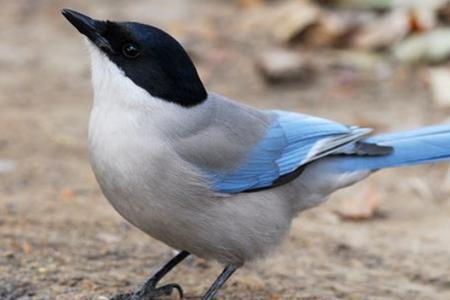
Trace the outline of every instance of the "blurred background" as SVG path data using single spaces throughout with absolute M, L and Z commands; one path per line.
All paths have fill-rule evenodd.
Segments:
M 97 299 L 134 288 L 173 254 L 172 250 L 128 225 L 112 208 L 101 194 L 89 166 L 86 148 L 88 119 L 92 96 L 88 54 L 81 37 L 60 15 L 60 8 L 69 7 L 99 19 L 132 20 L 156 25 L 171 33 L 185 46 L 194 60 L 208 89 L 260 108 L 277 108 L 318 115 L 345 123 L 374 127 L 378 132 L 398 130 L 447 121 L 450 110 L 450 0 L 324 0 L 320 1 L 210 0 L 95 1 L 0 0 L 0 299 Z M 450 181 L 446 164 L 382 171 L 363 183 L 334 195 L 331 201 L 300 216 L 295 222 L 286 242 L 268 259 L 241 269 L 220 294 L 219 299 L 300 299 L 304 300 L 353 299 L 450 299 Z M 208 287 L 221 269 L 215 262 L 191 259 L 168 276 L 167 280 L 180 283 L 189 295 L 198 295 Z

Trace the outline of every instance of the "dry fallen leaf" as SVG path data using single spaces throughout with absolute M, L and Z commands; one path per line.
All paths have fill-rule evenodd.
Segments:
M 64 201 L 70 201 L 74 199 L 75 197 L 75 192 L 70 188 L 65 188 L 60 192 L 59 196 L 59 200 L 60 199 Z
M 357 48 L 368 50 L 374 50 L 387 48 L 403 39 L 410 31 L 410 17 L 407 11 L 399 9 L 400 10 L 395 10 L 361 28 L 359 32 L 355 36 L 353 40 L 353 45 Z
M 427 63 L 434 64 L 446 62 L 450 56 L 450 29 L 446 27 L 441 27 L 434 30 L 422 33 L 414 34 L 394 46 L 392 50 L 393 55 L 399 62 L 407 64 Z
M 410 31 L 415 32 L 421 32 L 433 29 L 436 26 L 437 22 L 436 18 L 436 14 L 434 11 L 425 9 L 415 8 L 416 9 L 411 9 L 409 12 L 409 21 Z
M 32 247 L 30 243 L 26 241 L 25 240 L 22 244 L 22 250 L 24 254 L 30 254 L 32 250 Z
M 353 13 L 345 12 L 341 12 L 322 10 L 315 25 L 310 26 L 303 31 L 305 31 L 300 41 L 305 44 L 315 47 L 340 47 L 347 46 L 351 38 L 359 27 L 361 27 L 364 22 L 359 16 Z
M 247 9 L 251 9 L 257 7 L 261 7 L 263 4 L 263 0 L 239 0 L 238 3 L 242 8 Z
M 92 290 L 94 287 L 94 283 L 91 281 L 87 279 L 85 279 L 82 284 L 84 289 L 88 290 Z
M 268 83 L 278 83 L 292 81 L 307 81 L 311 80 L 314 74 L 314 68 L 309 60 L 305 59 L 301 54 L 295 51 L 290 51 L 283 49 L 276 49 L 262 53 L 258 59 L 257 64 L 258 69 Z
M 379 200 L 379 195 L 376 189 L 371 186 L 354 198 L 349 199 L 343 202 L 342 206 L 338 209 L 336 213 L 344 220 L 352 220 L 356 221 L 367 220 L 372 219 L 376 214 L 378 210 L 380 205 Z
M 272 30 L 273 34 L 277 40 L 283 43 L 290 43 L 304 31 L 304 30 L 318 21 L 320 15 L 320 11 L 318 7 L 309 2 L 299 1 L 292 1 L 283 4 L 274 12 L 275 20 L 272 21 Z
M 277 294 L 273 293 L 272 295 L 271 293 L 270 299 L 273 300 L 278 300 L 282 299 L 282 296 L 279 294 Z

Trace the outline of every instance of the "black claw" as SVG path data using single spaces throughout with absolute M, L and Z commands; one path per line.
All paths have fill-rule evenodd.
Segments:
M 168 284 L 158 288 L 155 287 L 161 279 L 170 271 L 183 260 L 190 255 L 189 252 L 181 251 L 150 278 L 148 279 L 139 291 L 133 293 L 121 294 L 114 297 L 109 300 L 156 300 L 160 296 L 165 295 L 171 295 L 174 289 L 176 289 L 180 295 L 180 299 L 183 299 L 183 291 L 180 285 L 174 283 L 172 284 Z
M 165 292 L 165 295 L 171 295 L 174 289 L 176 289 L 178 292 L 181 300 L 182 298 L 183 300 L 184 296 L 183 290 L 181 286 L 175 283 L 171 284 L 168 284 L 163 286 L 157 289 Z
M 162 296 L 168 296 L 172 294 L 173 290 L 177 290 L 181 299 L 183 299 L 184 295 L 182 287 L 175 283 L 162 286 L 158 288 L 147 285 L 142 289 L 134 293 L 130 293 L 118 295 L 110 299 L 111 300 L 155 300 Z

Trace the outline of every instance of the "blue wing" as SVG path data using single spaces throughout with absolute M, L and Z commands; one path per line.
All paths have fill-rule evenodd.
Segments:
M 349 150 L 346 147 L 372 130 L 347 126 L 324 119 L 300 114 L 280 111 L 270 111 L 274 118 L 263 139 L 250 151 L 248 155 L 235 170 L 223 173 L 208 173 L 215 191 L 223 193 L 235 193 L 269 187 L 279 178 L 292 172 L 307 163 L 324 156 L 334 153 L 343 153 Z

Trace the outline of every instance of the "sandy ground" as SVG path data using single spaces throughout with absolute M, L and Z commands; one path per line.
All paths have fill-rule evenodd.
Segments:
M 0 299 L 97 299 L 133 289 L 173 254 L 172 250 L 128 225 L 110 206 L 101 194 L 88 164 L 86 146 L 86 135 L 91 93 L 87 52 L 80 38 L 59 14 L 60 7 L 73 7 L 100 18 L 133 19 L 161 26 L 173 33 L 190 48 L 209 89 L 262 108 L 280 108 L 315 114 L 345 122 L 374 126 L 381 130 L 394 130 L 445 121 L 447 113 L 434 108 L 419 71 L 396 70 L 377 75 L 336 70 L 320 70 L 318 78 L 311 84 L 269 87 L 262 82 L 254 68 L 254 59 L 267 45 L 258 29 L 244 31 L 239 28 L 249 12 L 223 1 L 132 1 L 100 1 L 79 3 L 75 1 L 6 1 L 1 1 L 0 20 L 0 159 L 16 160 L 17 170 L 0 176 Z M 362 184 L 338 193 L 327 204 L 303 214 L 295 222 L 286 242 L 267 260 L 254 263 L 238 271 L 221 292 L 217 299 L 301 299 L 306 300 L 359 299 L 450 299 L 450 191 L 446 164 L 380 172 Z M 190 258 L 166 278 L 166 282 L 180 282 L 189 296 L 201 295 L 222 269 L 217 263 Z M 335 213 L 343 201 L 363 196 L 370 186 L 381 201 L 380 217 L 364 222 L 343 221 Z

